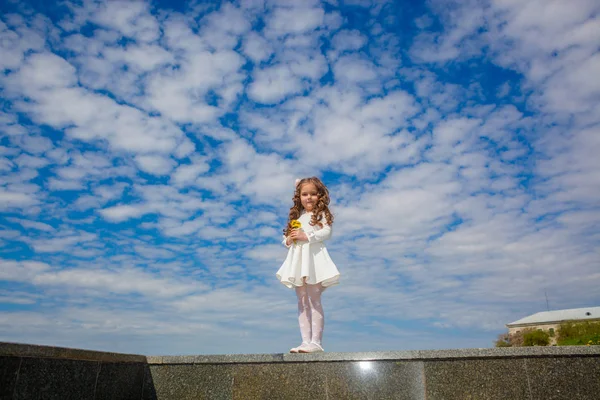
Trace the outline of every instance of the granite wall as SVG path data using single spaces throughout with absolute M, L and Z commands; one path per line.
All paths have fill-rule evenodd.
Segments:
M 29 400 L 34 399 L 78 400 L 123 399 L 141 399 L 144 395 L 156 398 L 154 393 L 143 393 L 151 390 L 152 386 L 145 384 L 145 376 L 149 371 L 145 356 L 99 352 L 74 349 L 7 343 L 0 343 L 0 400 L 17 399 Z
M 156 400 L 213 399 L 410 399 L 444 400 L 487 399 L 511 400 L 528 399 L 600 400 L 600 346 L 579 347 L 545 347 L 386 352 L 253 355 L 163 357 L 147 357 Z
M 169 356 L 147 357 L 69 349 L 0 343 L 0 399 L 138 399 L 161 400 L 210 399 L 401 399 L 566 399 L 600 399 L 600 346 L 578 347 L 555 347 L 347 353 L 191 356 Z

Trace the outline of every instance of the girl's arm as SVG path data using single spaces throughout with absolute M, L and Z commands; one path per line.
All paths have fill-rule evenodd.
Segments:
M 288 243 L 288 239 L 284 234 L 282 243 L 285 247 L 289 248 L 291 245 L 291 240 L 289 244 Z
M 331 238 L 332 234 L 332 229 L 330 225 L 329 225 L 325 222 L 323 222 L 323 226 L 321 229 L 317 230 L 313 230 L 313 231 L 306 234 L 308 239 L 309 243 L 322 242 Z

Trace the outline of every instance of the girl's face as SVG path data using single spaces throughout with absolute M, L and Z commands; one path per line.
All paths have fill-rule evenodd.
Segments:
M 316 206 L 318 199 L 318 194 L 316 186 L 312 183 L 306 183 L 301 186 L 300 192 L 300 197 L 302 206 L 305 210 L 309 212 L 313 210 Z

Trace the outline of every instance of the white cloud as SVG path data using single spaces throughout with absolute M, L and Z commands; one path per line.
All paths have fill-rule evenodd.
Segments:
M 23 61 L 25 53 L 32 50 L 37 51 L 43 49 L 45 41 L 44 37 L 33 30 L 21 25 L 13 29 L 0 20 L 0 48 L 2 51 L 2 56 L 0 60 L 0 69 L 3 70 L 9 69 L 13 70 L 19 67 Z
M 367 42 L 367 38 L 363 34 L 356 30 L 342 30 L 333 37 L 332 42 L 334 46 L 337 51 L 341 52 L 349 50 L 353 51 L 358 50 L 365 46 Z
M 22 135 L 13 139 L 13 141 L 23 150 L 30 153 L 37 155 L 50 151 L 53 147 L 52 141 L 46 137 L 34 135 Z
M 32 261 L 17 262 L 10 260 L 1 260 L 0 276 L 1 276 L 3 280 L 21 282 L 26 281 L 51 268 L 49 265 L 44 263 Z
M 0 171 L 8 171 L 12 170 L 14 165 L 12 161 L 6 158 L 2 157 L 1 159 L 0 157 Z
M 294 181 L 292 162 L 283 159 L 275 153 L 264 154 L 257 152 L 253 146 L 244 140 L 239 139 L 222 148 L 222 157 L 227 169 L 227 175 L 222 178 L 234 186 L 240 194 L 247 196 L 254 202 L 272 204 L 274 198 L 280 201 L 282 194 L 286 193 L 289 187 L 289 183 Z
M 190 235 L 196 233 L 200 230 L 205 228 L 208 223 L 208 219 L 203 217 L 198 218 L 182 222 L 174 220 L 163 220 L 161 223 L 161 228 L 163 232 L 166 236 L 185 236 Z M 210 235 L 204 235 L 204 237 L 212 239 L 216 239 L 217 237 Z
M 117 184 L 100 186 L 95 188 L 94 191 L 98 196 L 105 200 L 110 200 L 115 199 L 120 197 L 123 191 L 127 186 L 125 183 L 115 183 Z
M 20 224 L 22 226 L 27 229 L 31 229 L 43 231 L 48 232 L 53 232 L 55 229 L 51 226 L 47 224 L 40 222 L 28 220 L 17 218 L 7 218 L 9 221 Z
M 299 52 L 287 51 L 278 59 L 288 65 L 292 73 L 297 77 L 308 78 L 314 81 L 322 77 L 328 70 L 328 66 L 326 60 L 320 53 L 306 54 Z
M 22 193 L 4 189 L 0 188 L 0 209 L 7 210 L 14 208 L 24 208 L 29 207 L 38 203 L 37 198 L 33 194 L 27 193 Z
M 198 50 L 188 53 L 180 68 L 174 71 L 168 70 L 150 77 L 148 81 L 147 91 L 148 97 L 147 101 L 149 106 L 176 121 L 184 123 L 189 122 L 205 123 L 214 121 L 226 111 L 225 107 L 233 100 L 243 88 L 237 84 L 243 77 L 237 72 L 243 64 L 243 58 L 236 52 L 228 50 L 213 52 Z M 221 99 L 225 100 L 224 104 L 214 105 L 207 103 L 206 97 L 210 90 L 218 91 Z M 194 36 L 190 31 L 187 35 Z
M 439 10 L 439 17 L 443 21 L 445 30 L 441 32 L 424 31 L 414 39 L 410 52 L 411 56 L 416 60 L 422 62 L 446 62 L 459 58 L 465 58 L 480 54 L 481 50 L 477 42 L 479 36 L 475 33 L 486 23 L 483 7 L 476 1 L 462 2 L 459 7 L 449 7 L 446 3 L 434 0 L 431 4 L 435 10 Z
M 156 155 L 139 155 L 135 157 L 135 160 L 140 169 L 145 172 L 156 175 L 165 175 L 169 174 L 174 167 L 176 163 L 171 159 Z
M 103 139 L 116 149 L 138 152 L 168 152 L 174 149 L 183 136 L 181 130 L 168 121 L 147 115 L 134 108 L 118 104 L 108 97 L 89 92 L 83 89 L 69 86 L 75 83 L 73 67 L 56 56 L 35 55 L 29 57 L 27 66 L 14 74 L 14 82 L 10 87 L 10 92 L 14 95 L 21 89 L 34 101 L 30 103 L 21 102 L 19 108 L 32 114 L 38 122 L 50 125 L 58 129 L 63 127 L 67 133 L 77 139 L 89 141 Z M 49 64 L 55 80 L 51 80 L 41 71 L 46 71 Z
M 200 291 L 204 291 L 207 287 L 199 282 L 186 282 L 169 279 L 157 278 L 143 271 L 131 268 L 127 268 L 117 271 L 73 268 L 58 270 L 44 263 L 26 261 L 22 262 L 16 262 L 9 260 L 0 260 L 1 267 L 0 272 L 3 280 L 11 281 L 24 282 L 44 287 L 50 287 L 54 286 L 65 287 L 76 290 L 95 290 L 100 295 L 105 295 L 109 293 L 117 294 L 138 293 L 148 296 L 155 296 L 162 298 L 175 297 Z
M 266 60 L 270 57 L 273 52 L 273 50 L 269 42 L 261 36 L 255 32 L 250 32 L 244 39 L 243 46 L 243 50 L 246 55 L 255 63 L 259 63 Z
M 458 119 L 449 119 L 441 122 L 433 129 L 433 137 L 436 144 L 443 146 L 453 146 L 461 142 L 470 136 L 470 133 L 481 123 L 477 119 L 460 118 Z
M 155 184 L 157 185 L 135 185 L 128 195 L 132 196 L 135 195 L 138 203 L 121 204 L 102 209 L 99 212 L 103 217 L 113 222 L 119 222 L 149 214 L 157 214 L 169 220 L 165 227 L 169 227 L 180 224 L 202 210 L 210 210 L 212 217 L 225 213 L 222 202 L 210 200 L 204 201 L 201 194 L 194 190 L 183 188 L 176 188 L 171 186 Z M 223 199 L 224 202 L 229 199 Z M 195 186 L 199 186 L 197 182 Z
M 497 96 L 501 98 L 505 97 L 506 96 L 510 93 L 511 89 L 511 86 L 509 82 L 505 82 L 497 88 Z
M 600 68 L 600 54 L 595 54 L 582 62 L 564 69 L 555 75 L 548 83 L 544 95 L 545 104 L 549 110 L 564 112 L 582 113 L 587 111 L 592 112 L 598 111 L 598 106 L 595 100 L 600 92 L 600 80 L 596 73 Z M 576 100 L 569 95 L 573 92 L 577 93 Z M 564 101 L 568 97 L 571 101 Z M 600 31 L 600 22 L 597 29 Z
M 153 41 L 159 38 L 160 32 L 159 24 L 154 16 L 150 13 L 149 4 L 143 1 L 113 1 L 109 2 L 90 2 L 84 3 L 84 8 L 77 10 L 83 13 L 97 24 L 117 30 L 124 35 L 140 41 Z
M 382 165 L 411 163 L 418 154 L 418 149 L 424 145 L 423 141 L 415 141 L 415 137 L 404 130 L 408 125 L 406 120 L 418 110 L 411 96 L 401 91 L 391 92 L 386 96 L 373 98 L 364 104 L 359 92 L 343 90 L 336 87 L 320 90 L 318 96 L 323 102 L 312 110 L 313 135 L 294 134 L 294 142 L 300 152 L 300 159 L 309 166 L 324 165 L 351 174 L 365 177 Z
M 77 84 L 76 72 L 75 68 L 64 59 L 52 53 L 35 53 L 27 57 L 25 63 L 19 70 L 17 77 L 23 87 L 33 87 L 37 90 L 41 91 L 58 87 L 69 87 Z
M 248 89 L 248 95 L 254 100 L 260 103 L 269 104 L 277 103 L 289 96 L 300 92 L 304 88 L 299 79 L 292 72 L 289 66 L 281 65 L 277 65 L 272 67 L 262 69 L 255 71 L 253 80 Z
M 83 232 L 80 234 L 61 236 L 57 236 L 50 239 L 34 239 L 30 240 L 31 245 L 36 252 L 41 253 L 56 253 L 65 251 L 73 248 L 73 246 L 82 244 L 96 239 L 98 235 L 91 233 Z
M 402 91 L 392 91 L 382 98 L 375 97 L 371 99 L 359 110 L 357 110 L 360 119 L 365 122 L 373 122 L 378 123 L 389 128 L 391 132 L 405 125 L 408 118 L 415 114 L 419 110 L 416 105 L 412 96 L 406 92 Z
M 15 163 L 21 168 L 27 167 L 36 168 L 41 168 L 47 166 L 50 162 L 47 158 L 35 157 L 25 154 L 21 154 L 15 159 Z
M 343 56 L 335 63 L 334 68 L 335 77 L 345 83 L 359 83 L 374 80 L 377 76 L 376 66 L 370 61 L 357 56 Z
M 206 23 L 207 34 L 210 31 L 223 31 L 233 35 L 243 35 L 252 27 L 246 15 L 243 11 L 229 3 L 224 3 L 217 12 L 212 13 L 202 20 Z
M 289 34 L 297 34 L 313 30 L 323 24 L 325 13 L 321 7 L 308 8 L 298 7 L 300 8 L 275 8 L 273 12 L 266 18 L 266 34 L 268 37 L 273 36 L 283 36 Z
M 171 297 L 189 293 L 205 287 L 200 284 L 177 282 L 165 282 L 164 280 L 155 278 L 146 273 L 132 269 L 127 269 L 119 272 L 107 271 L 81 270 L 83 269 L 73 270 L 65 269 L 57 272 L 40 274 L 33 279 L 33 283 L 44 286 L 69 286 L 77 288 L 100 290 L 105 293 L 140 293 L 160 297 Z
M 102 216 L 110 221 L 115 222 L 121 222 L 131 218 L 136 218 L 141 216 L 147 213 L 147 208 L 143 206 L 127 205 L 119 205 L 107 208 L 98 211 Z
M 180 165 L 173 173 L 171 177 L 172 181 L 177 185 L 182 185 L 192 183 L 199 175 L 203 174 L 208 171 L 211 167 L 207 163 L 203 161 L 199 161 L 199 162 L 187 165 Z
M 107 61 L 113 64 L 122 62 L 136 69 L 141 72 L 153 70 L 160 66 L 174 61 L 174 57 L 168 52 L 160 46 L 144 44 L 142 45 L 131 45 L 125 48 L 107 48 L 104 52 Z
M 122 196 L 123 192 L 128 185 L 124 183 L 114 183 L 116 184 L 99 186 L 93 189 L 94 195 L 83 195 L 77 198 L 74 205 L 77 209 L 82 210 L 94 209 L 99 208 L 107 203 L 107 202 L 118 199 Z
M 27 134 L 28 133 L 25 127 L 18 123 L 17 116 L 13 114 L 10 114 L 0 111 L 0 131 L 7 135 L 14 136 Z
M 247 256 L 253 259 L 257 260 L 261 262 L 267 262 L 272 263 L 275 265 L 282 262 L 280 261 L 285 258 L 285 249 L 282 245 L 278 244 L 272 244 L 258 247 L 251 250 L 247 253 Z

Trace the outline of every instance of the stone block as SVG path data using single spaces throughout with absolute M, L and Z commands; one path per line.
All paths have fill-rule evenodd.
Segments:
M 578 357 L 574 358 L 566 357 L 555 358 L 540 358 L 526 359 L 525 364 L 531 388 L 532 398 L 548 400 L 596 400 L 600 399 L 600 359 L 596 357 Z
M 153 379 L 151 370 L 149 365 L 144 365 L 144 379 L 142 395 L 141 400 L 158 400 Z M 160 368 L 159 366 L 155 368 Z
M 359 361 L 361 362 L 333 362 L 287 363 L 252 365 L 236 365 L 233 370 L 233 399 L 295 399 L 299 398 L 324 399 L 424 399 L 423 382 L 423 362 Z
M 14 393 L 13 400 L 27 400 L 34 399 L 57 400 L 93 400 L 96 380 L 100 366 L 99 362 L 73 360 L 55 359 L 22 358 Z
M 320 363 L 313 363 L 309 364 L 303 363 L 273 363 L 271 364 L 240 364 L 233 366 L 232 393 L 232 399 L 237 400 L 272 399 L 295 399 L 304 398 L 314 400 L 326 399 L 326 379 L 323 367 Z
M 474 359 L 458 360 L 430 361 L 425 362 L 425 391 L 427 400 L 455 400 L 496 399 L 500 400 L 511 399 L 531 399 L 530 395 L 524 363 L 524 359 Z
M 361 361 L 357 362 L 327 363 L 322 367 L 326 380 L 326 399 L 397 399 L 416 400 L 425 399 L 423 376 L 424 362 L 401 361 L 397 362 L 391 361 Z
M 144 364 L 138 363 L 101 363 L 100 369 L 96 386 L 95 400 L 141 399 L 144 381 Z
M 231 371 L 232 365 L 188 364 L 174 365 L 165 364 L 161 365 L 150 365 L 150 375 L 146 377 L 146 385 L 144 389 L 144 399 L 176 399 L 180 400 L 195 399 L 199 400 L 206 399 L 216 400 L 232 398 L 232 375 Z
M 18 372 L 21 360 L 19 357 L 0 357 L 0 399 L 12 399 Z

